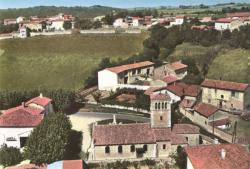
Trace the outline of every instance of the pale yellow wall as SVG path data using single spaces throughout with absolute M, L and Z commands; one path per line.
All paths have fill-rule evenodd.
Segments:
M 192 146 L 197 145 L 199 145 L 199 134 L 179 134 L 181 135 L 188 139 L 188 144 Z
M 123 159 L 136 158 L 136 151 L 134 152 L 130 152 L 130 149 L 131 145 L 122 145 L 123 149 L 123 153 L 122 154 L 118 153 L 118 145 L 113 145 L 108 147 L 110 147 L 110 153 L 108 154 L 105 153 L 105 147 L 107 146 L 95 146 L 94 151 L 94 160 L 102 160 L 119 159 Z M 147 148 L 148 150 L 143 154 L 143 158 L 148 158 L 157 156 L 156 155 L 156 144 L 147 144 Z M 135 144 L 135 149 L 138 148 L 143 148 L 143 145 L 145 144 L 137 144 L 136 146 Z
M 194 112 L 194 116 L 193 121 L 198 124 L 201 125 L 201 126 L 206 128 L 208 124 L 209 120 L 205 117 L 200 115 L 200 114 L 195 111 Z
M 223 109 L 227 109 L 225 110 L 232 108 L 232 104 L 233 106 L 233 108 L 240 109 L 244 109 L 244 94 L 245 93 L 236 91 L 234 92 L 238 92 L 238 98 L 234 97 L 232 97 L 232 91 L 226 90 L 216 89 L 203 87 L 202 96 L 202 100 L 204 103 L 208 103 L 218 107 L 219 105 L 219 100 L 221 100 L 222 99 L 223 101 Z M 224 97 L 223 99 L 221 97 L 222 94 Z M 210 99 L 211 101 L 211 102 L 209 101 Z
M 166 142 L 168 141 L 164 142 L 157 142 L 157 151 L 158 157 L 161 157 L 159 158 L 164 157 L 168 157 L 172 151 L 171 146 L 171 145 L 170 141 Z M 163 145 L 165 144 L 166 145 L 166 149 L 163 149 Z
M 24 25 L 32 30 L 38 30 L 36 31 L 41 30 L 42 30 L 42 24 L 38 24 L 26 23 L 28 24 L 24 24 Z
M 194 121 L 194 113 L 191 112 L 191 110 L 183 109 L 185 108 L 181 108 L 179 109 L 181 113 L 192 121 Z

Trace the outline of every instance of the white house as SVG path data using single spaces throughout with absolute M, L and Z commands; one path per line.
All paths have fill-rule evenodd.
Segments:
M 185 20 L 185 16 L 176 16 L 174 21 L 170 22 L 170 26 L 177 25 L 182 25 L 183 24 Z
M 28 33 L 27 28 L 26 26 L 21 26 L 19 29 L 19 37 L 22 38 L 27 38 L 28 37 Z
M 45 97 L 41 94 L 40 96 L 36 97 L 25 103 L 22 103 L 22 105 L 12 108 L 2 112 L 3 113 L 0 117 L 0 145 L 5 144 L 9 146 L 20 148 L 24 147 L 26 141 L 31 132 L 32 132 L 33 128 L 40 124 L 46 115 L 47 114 L 53 112 L 53 110 L 51 102 L 52 100 L 46 97 Z
M 113 24 L 114 27 L 117 28 L 127 28 L 128 26 L 128 22 L 127 24 L 123 18 L 119 18 L 115 20 Z
M 16 18 L 16 23 L 19 23 L 24 21 L 25 17 L 20 16 Z
M 143 26 L 144 22 L 144 19 L 139 17 L 133 17 L 132 26 L 135 27 Z
M 51 21 L 51 23 L 48 27 L 48 29 L 53 29 L 59 31 L 64 30 L 63 23 L 64 25 L 64 20 L 62 19 L 57 19 L 59 20 L 55 20 Z
M 124 88 L 122 87 L 131 88 L 136 88 L 141 86 L 139 85 L 132 85 L 132 83 L 136 83 L 137 81 L 142 80 L 149 79 L 149 77 L 153 75 L 154 66 L 154 63 L 149 61 L 143 61 L 145 62 L 140 62 L 136 63 L 123 65 L 109 68 L 107 68 L 98 72 L 98 89 L 101 90 L 106 90 L 108 91 L 115 90 L 118 88 Z

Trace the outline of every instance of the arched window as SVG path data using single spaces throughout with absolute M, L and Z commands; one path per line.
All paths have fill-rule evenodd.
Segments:
M 147 145 L 145 144 L 143 147 L 144 151 L 147 151 L 148 149 Z
M 107 146 L 105 148 L 105 153 L 108 154 L 110 153 L 110 148 L 111 147 Z
M 133 145 L 131 145 L 130 150 L 131 152 L 135 152 L 135 146 Z
M 165 109 L 167 109 L 167 102 L 165 102 Z
M 159 102 L 158 104 L 158 109 L 160 109 L 160 105 L 161 106 Z
M 164 109 L 164 102 L 162 102 L 162 109 Z
M 123 151 L 123 149 L 121 145 L 119 145 L 118 148 L 118 153 L 122 153 Z
M 155 103 L 155 110 L 157 110 L 157 103 Z

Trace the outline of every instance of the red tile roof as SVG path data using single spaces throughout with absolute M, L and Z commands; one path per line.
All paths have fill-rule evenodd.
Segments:
M 185 150 L 194 168 L 195 169 L 249 169 L 250 167 L 250 155 L 246 148 L 241 146 L 237 144 L 219 144 L 215 145 L 207 145 L 193 146 L 189 146 L 185 147 Z M 226 153 L 225 159 L 221 159 L 221 150 L 224 149 Z
M 217 112 L 219 109 L 216 107 L 209 104 L 202 103 L 198 103 L 200 104 L 197 104 L 194 108 L 195 111 L 204 116 L 208 118 L 210 116 Z
M 149 61 L 143 61 L 145 62 L 140 62 L 136 63 L 123 65 L 109 68 L 105 68 L 108 70 L 115 73 L 119 73 L 123 72 L 127 70 L 131 70 L 133 69 L 145 67 L 154 65 L 154 63 Z
M 199 134 L 200 132 L 200 128 L 194 125 L 190 124 L 175 124 L 173 127 L 172 131 L 177 134 Z
M 184 137 L 180 135 L 176 135 L 175 133 L 171 132 L 171 128 L 151 128 L 150 124 L 148 123 L 135 123 L 133 124 L 111 125 L 98 125 L 94 127 L 93 132 L 94 143 L 96 146 L 105 145 L 113 145 L 140 144 L 153 144 L 157 142 L 155 141 L 171 141 L 171 144 L 185 144 L 187 143 L 185 138 Z
M 171 83 L 179 81 L 180 80 L 176 77 L 171 75 L 169 75 L 164 77 L 160 80 L 162 80 L 168 84 L 172 84 Z
M 180 107 L 185 108 L 191 108 L 195 105 L 196 101 L 193 100 L 183 99 L 179 105 Z
M 234 13 L 226 13 L 226 16 L 229 17 L 250 17 L 250 12 L 238 12 Z
M 164 94 L 158 93 L 160 94 L 151 94 L 150 97 L 151 100 L 159 100 L 170 101 L 171 99 L 169 95 L 168 94 Z
M 32 99 L 27 102 L 26 101 L 26 105 L 28 105 L 32 103 L 45 107 L 47 105 L 53 100 L 49 99 L 51 98 L 45 97 L 41 95 L 41 96 L 36 97 Z
M 187 65 L 184 64 L 179 61 L 175 62 L 165 65 L 168 67 L 168 68 L 174 70 L 174 71 L 182 69 L 187 68 Z
M 83 169 L 83 161 L 81 160 L 64 160 L 63 163 L 63 168 L 61 169 Z
M 227 90 L 244 91 L 249 87 L 249 84 L 241 83 L 231 82 L 227 81 L 217 80 L 206 79 L 202 82 L 201 86 L 204 87 L 220 89 Z
M 167 86 L 166 89 L 171 92 L 175 94 L 180 97 L 185 96 L 189 96 L 196 97 L 201 93 L 201 89 L 199 85 L 190 85 L 180 82 L 173 84 Z
M 220 18 L 215 21 L 217 23 L 231 23 L 232 21 L 232 19 L 224 18 Z
M 0 116 L 0 127 L 34 127 L 41 123 L 41 120 L 42 122 L 44 116 L 40 114 L 38 115 L 32 114 L 24 108 L 21 108 L 14 110 L 11 112 L 4 113 L 4 114 Z
M 163 88 L 164 87 L 151 87 L 147 89 L 144 93 L 145 95 L 149 95 L 154 93 L 154 92 L 159 90 Z
M 18 107 L 11 108 L 3 112 L 5 114 L 9 114 L 13 112 L 20 111 L 18 110 L 23 110 L 33 115 L 38 115 L 43 113 L 44 111 L 45 110 L 30 107 L 24 106 L 20 105 L 22 106 L 16 106 Z
M 34 164 L 23 164 L 19 165 L 7 167 L 4 169 L 47 169 L 47 166 L 37 166 Z

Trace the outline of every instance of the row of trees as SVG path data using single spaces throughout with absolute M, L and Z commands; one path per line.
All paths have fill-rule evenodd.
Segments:
M 0 24 L 0 34 L 5 33 L 9 33 L 13 32 L 18 31 L 19 27 L 19 25 L 17 24 L 6 25 Z
M 25 102 L 31 99 L 32 98 L 39 96 L 40 93 L 43 93 L 43 95 L 52 99 L 53 100 L 53 104 L 55 111 L 63 111 L 72 105 L 75 101 L 75 94 L 73 91 L 61 89 L 56 89 L 58 90 L 42 90 L 22 91 L 1 91 L 0 94 L 0 110 L 4 110 L 19 105 L 23 102 Z
M 79 159 L 81 154 L 82 133 L 71 129 L 72 125 L 68 117 L 63 113 L 51 113 L 33 130 L 26 143 L 23 153 L 20 153 L 19 149 L 12 147 L 8 147 L 4 144 L 0 149 L 0 164 L 4 166 L 4 167 L 19 164 L 22 160 L 29 159 L 33 163 L 38 165 L 49 164 L 56 161 L 63 160 Z
M 102 23 L 99 21 L 93 21 L 89 19 L 77 19 L 75 22 L 75 28 L 83 30 L 90 29 L 95 29 L 100 28 L 102 27 Z

